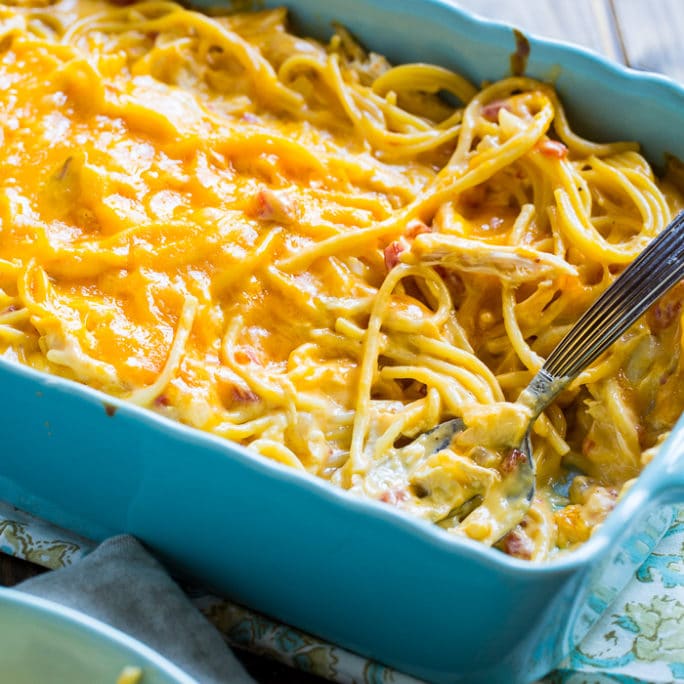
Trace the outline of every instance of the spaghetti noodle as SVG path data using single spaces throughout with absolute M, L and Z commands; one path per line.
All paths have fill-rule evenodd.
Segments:
M 120 6 L 96 0 L 0 5 L 0 105 L 2 109 L 0 179 L 0 350 L 6 358 L 95 387 L 202 430 L 242 443 L 264 456 L 329 480 L 364 497 L 380 500 L 453 531 L 470 507 L 500 479 L 501 447 L 525 418 L 514 400 L 573 322 L 684 204 L 674 185 L 657 179 L 634 143 L 596 144 L 574 135 L 551 86 L 519 76 L 478 89 L 461 76 L 434 65 L 392 66 L 381 56 L 363 51 L 341 27 L 326 45 L 288 33 L 285 9 L 210 17 L 162 0 Z M 681 288 L 676 288 L 573 384 L 538 420 L 533 434 L 539 493 L 526 520 L 501 543 L 505 552 L 537 560 L 584 541 L 613 505 L 620 489 L 637 474 L 682 411 Z M 450 417 L 462 417 L 467 427 L 449 447 L 431 455 L 398 448 Z

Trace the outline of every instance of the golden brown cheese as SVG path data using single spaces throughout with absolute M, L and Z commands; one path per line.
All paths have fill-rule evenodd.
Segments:
M 571 324 L 684 203 L 675 188 L 657 180 L 633 143 L 595 144 L 572 134 L 553 89 L 528 78 L 510 78 L 479 91 L 459 75 L 429 64 L 392 67 L 380 55 L 366 53 L 340 28 L 327 45 L 288 33 L 285 9 L 210 18 L 161 0 L 122 6 L 95 0 L 63 0 L 50 6 L 0 6 L 0 351 L 7 358 L 90 385 L 198 428 L 250 446 L 255 451 L 453 530 L 475 501 L 501 480 L 502 452 L 526 417 L 512 402 Z M 540 495 L 526 519 L 503 543 L 504 551 L 536 559 L 585 540 L 682 411 L 681 291 L 674 291 L 575 382 L 541 418 L 534 429 Z M 448 448 L 432 455 L 397 447 L 451 416 L 464 418 L 468 428 Z M 454 108 L 436 95 L 446 90 L 463 104 Z M 560 490 L 575 470 L 581 473 L 566 494 Z

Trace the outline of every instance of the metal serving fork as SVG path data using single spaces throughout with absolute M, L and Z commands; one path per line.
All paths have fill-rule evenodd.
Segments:
M 522 521 L 529 508 L 535 492 L 535 466 L 530 436 L 535 421 L 557 396 L 564 389 L 646 311 L 651 304 L 684 277 L 684 212 L 680 212 L 673 220 L 620 275 L 582 316 L 552 352 L 544 364 L 521 393 L 517 401 L 528 407 L 531 415 L 520 443 L 512 446 L 503 463 L 501 480 L 489 490 L 481 503 L 461 521 L 457 531 L 490 545 L 500 540 Z M 434 453 L 448 446 L 455 434 L 465 429 L 460 418 L 443 423 L 418 438 L 427 453 Z

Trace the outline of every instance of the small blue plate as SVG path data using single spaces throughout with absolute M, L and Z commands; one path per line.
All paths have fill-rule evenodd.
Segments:
M 141 684 L 199 684 L 150 648 L 121 632 L 88 616 L 50 601 L 13 590 L 0 589 L 0 681 L 13 684 L 115 684 L 125 667 L 139 667 L 142 672 Z

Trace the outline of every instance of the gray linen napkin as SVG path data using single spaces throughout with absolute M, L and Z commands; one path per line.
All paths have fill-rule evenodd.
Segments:
M 254 684 L 254 680 L 248 675 L 229 649 L 219 633 L 190 601 L 158 561 L 149 554 L 135 538 L 123 534 L 105 541 L 94 551 L 76 564 L 32 578 L 18 585 L 16 589 L 57 602 L 92 616 L 132 636 L 164 656 L 202 684 Z

